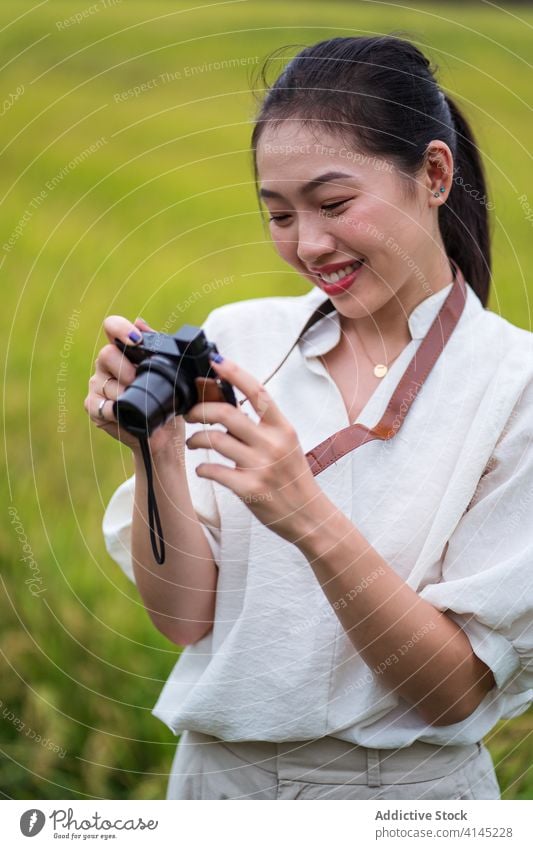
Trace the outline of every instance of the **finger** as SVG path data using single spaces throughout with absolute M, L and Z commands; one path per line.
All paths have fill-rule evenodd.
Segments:
M 102 398 L 94 393 L 91 393 L 86 400 L 86 409 L 92 421 L 96 424 L 101 426 L 107 423 L 116 423 L 116 419 L 113 414 L 113 403 L 111 400 Z
M 211 449 L 233 461 L 242 468 L 255 468 L 255 456 L 251 449 L 242 442 L 236 439 L 227 433 L 219 430 L 204 430 L 197 432 L 186 440 L 187 447 L 192 450 L 200 448 Z
M 240 491 L 242 484 L 240 478 L 242 472 L 221 464 L 201 463 L 196 468 L 196 476 L 204 478 L 208 478 L 232 490 L 238 497 L 242 497 Z
M 135 327 L 136 327 L 143 331 L 155 332 L 153 328 L 141 317 L 137 317 L 134 322 Z
M 263 385 L 251 374 L 229 359 L 223 358 L 221 363 L 211 359 L 210 363 L 218 375 L 226 380 L 245 394 L 262 422 L 269 425 L 279 425 L 284 419 L 279 409 Z
M 135 367 L 114 344 L 110 344 L 103 347 L 99 353 L 96 362 L 96 371 L 102 373 L 103 379 L 107 376 L 111 375 L 127 387 L 135 378 L 137 373 Z
M 92 390 L 101 397 L 106 397 L 111 400 L 114 401 L 124 393 L 127 387 L 116 378 L 111 375 L 97 371 L 93 378 L 90 380 L 89 384 Z
M 232 436 L 249 445 L 256 445 L 260 436 L 257 425 L 243 412 L 226 402 L 210 401 L 196 404 L 184 416 L 185 421 L 192 423 L 196 422 L 208 424 L 220 423 L 225 426 Z
M 142 340 L 142 334 L 135 324 L 122 316 L 113 315 L 105 317 L 103 327 L 109 341 L 113 343 L 115 338 L 120 339 L 124 344 L 129 345 L 139 344 Z

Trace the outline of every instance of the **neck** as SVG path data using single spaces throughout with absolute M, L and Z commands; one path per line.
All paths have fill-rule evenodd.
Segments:
M 424 300 L 449 285 L 453 279 L 453 272 L 446 254 L 441 252 L 434 263 L 428 265 L 428 273 L 422 271 L 424 282 L 420 282 L 420 272 L 408 280 L 393 296 L 388 302 L 371 314 L 360 318 L 352 318 L 341 315 L 340 319 L 342 330 L 348 337 L 354 334 L 372 345 L 373 340 L 380 340 L 381 350 L 384 346 L 392 353 L 405 347 L 411 340 L 408 319 L 413 310 Z

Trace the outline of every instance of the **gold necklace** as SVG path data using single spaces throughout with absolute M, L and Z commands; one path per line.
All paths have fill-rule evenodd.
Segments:
M 382 378 L 388 373 L 389 367 L 401 354 L 399 354 L 387 363 L 376 363 L 372 360 L 368 354 L 367 350 L 360 335 L 357 336 L 361 344 L 367 358 L 373 367 L 373 372 L 376 377 Z
M 388 372 L 390 364 L 400 356 L 401 352 L 392 360 L 385 364 L 383 363 L 375 363 L 371 360 L 365 347 L 360 336 L 357 337 L 361 342 L 362 347 L 365 354 L 372 366 L 374 375 L 379 378 L 383 378 Z M 325 361 L 321 355 L 319 360 L 321 360 L 327 372 L 330 372 Z

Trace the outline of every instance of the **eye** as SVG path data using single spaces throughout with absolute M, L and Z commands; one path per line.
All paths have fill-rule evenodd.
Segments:
M 321 207 L 321 213 L 326 217 L 334 217 L 333 212 L 347 203 L 354 198 L 350 198 L 329 204 L 323 204 Z M 270 216 L 269 221 L 273 221 L 279 224 L 286 221 L 291 218 L 291 213 L 281 213 L 279 214 Z
M 284 213 L 286 214 L 273 215 L 269 217 L 269 221 L 279 223 L 291 217 L 288 213 Z
M 354 198 L 350 198 L 345 200 L 344 200 L 330 204 L 323 204 L 320 210 L 324 210 L 324 213 L 328 218 L 331 211 L 335 210 L 348 202 Z

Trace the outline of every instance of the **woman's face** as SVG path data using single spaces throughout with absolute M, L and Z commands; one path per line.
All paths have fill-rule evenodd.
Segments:
M 257 165 L 262 196 L 269 212 L 271 234 L 276 248 L 281 257 L 331 298 L 339 312 L 347 317 L 360 318 L 384 309 L 382 315 L 398 311 L 399 304 L 408 310 L 431 292 L 451 282 L 451 274 L 438 228 L 437 207 L 447 196 L 448 182 L 437 173 L 434 180 L 430 169 L 412 182 L 417 191 L 413 199 L 406 200 L 405 186 L 391 162 L 363 155 L 327 132 L 314 132 L 300 123 L 286 121 L 274 128 L 266 124 L 258 146 Z M 446 194 L 438 200 L 433 196 L 434 183 L 447 186 Z M 360 259 L 364 264 L 353 274 L 342 269 Z M 322 274 L 329 272 L 332 265 L 339 268 L 328 286 Z M 450 278 L 436 281 L 435 276 L 444 274 Z

